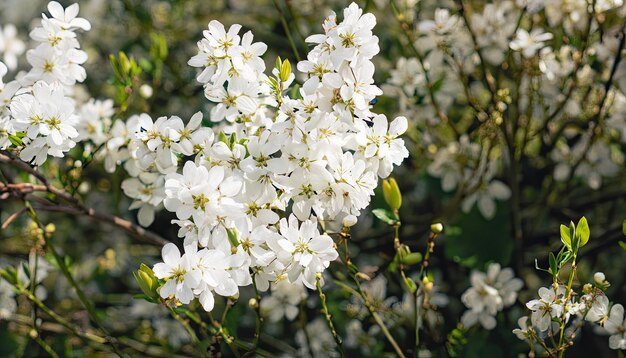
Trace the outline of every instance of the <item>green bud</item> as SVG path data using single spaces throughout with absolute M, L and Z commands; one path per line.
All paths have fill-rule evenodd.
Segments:
M 232 228 L 228 228 L 226 229 L 228 236 L 229 241 L 234 249 L 235 248 L 240 244 L 238 240 L 238 232 L 236 229 Z
M 399 262 L 404 263 L 403 260 L 404 262 L 405 257 L 411 254 L 411 250 L 410 249 L 407 245 L 403 244 L 401 244 L 398 249 L 397 252 L 397 257 L 399 261 Z
M 142 263 L 138 271 L 133 272 L 134 277 L 141 289 L 145 295 L 152 299 L 157 299 L 158 297 L 157 289 L 159 285 L 159 282 L 151 268 Z
M 289 60 L 285 59 L 282 63 L 280 68 L 280 72 L 279 77 L 282 82 L 286 82 L 288 80 L 291 73 L 291 66 Z
M 411 253 L 404 256 L 401 260 L 402 264 L 410 266 L 415 265 L 421 262 L 422 260 L 422 254 L 418 252 L 414 252 L 416 253 Z
M 398 210 L 402 204 L 402 196 L 399 188 L 394 178 L 389 178 L 384 180 L 382 185 L 384 198 L 389 207 L 394 210 Z
M 220 141 L 226 143 L 224 144 L 230 145 L 230 143 L 228 139 L 224 133 L 225 132 L 220 132 L 218 136 L 218 137 Z
M 417 287 L 415 283 L 411 278 L 407 277 L 404 280 L 406 285 L 410 292 L 410 293 L 414 293 L 417 291 Z
M 442 232 L 443 232 L 444 227 L 442 223 L 432 223 L 430 227 L 431 232 L 435 234 L 439 234 Z

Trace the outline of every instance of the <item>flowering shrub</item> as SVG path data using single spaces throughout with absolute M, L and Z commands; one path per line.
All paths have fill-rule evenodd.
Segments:
M 0 333 L 0 355 L 116 354 L 120 356 L 221 355 L 236 356 L 501 356 L 515 353 L 562 357 L 566 352 L 601 347 L 603 353 L 626 349 L 621 256 L 624 187 L 625 96 L 626 10 L 621 0 L 450 2 L 400 0 L 345 4 L 321 1 L 275 1 L 229 2 L 228 6 L 190 2 L 89 1 L 65 6 L 53 0 L 25 38 L 34 9 L 11 0 L 0 7 L 0 214 L 3 244 L 0 250 Z

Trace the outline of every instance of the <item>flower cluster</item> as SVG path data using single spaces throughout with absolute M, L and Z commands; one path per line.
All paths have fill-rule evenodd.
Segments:
M 125 123 L 116 121 L 112 126 L 113 135 L 106 141 L 107 167 L 112 170 L 121 162 L 132 177 L 121 183 L 124 193 L 135 200 L 130 209 L 139 209 L 139 222 L 149 226 L 160 206 L 176 214 L 180 237 L 185 238 L 184 270 L 158 271 L 168 284 L 161 292 L 162 297 L 172 296 L 185 303 L 194 296 L 205 302 L 212 292 L 222 295 L 226 293 L 199 281 L 192 272 L 203 270 L 196 254 L 188 254 L 189 247 L 201 247 L 200 252 L 229 258 L 233 255 L 242 256 L 245 269 L 236 271 L 231 267 L 226 271 L 241 273 L 234 287 L 251 284 L 253 275 L 255 286 L 265 291 L 271 283 L 285 280 L 315 289 L 321 273 L 338 257 L 333 240 L 324 231 L 354 224 L 361 210 L 367 207 L 379 177 L 385 177 L 409 155 L 400 137 L 407 130 L 407 119 L 401 116 L 390 122 L 385 116 L 370 112 L 372 100 L 383 92 L 373 84 L 374 64 L 370 61 L 379 50 L 377 37 L 372 33 L 376 18 L 352 4 L 344 12 L 344 20 L 337 24 L 335 14 L 324 21 L 324 34 L 311 36 L 306 40 L 317 45 L 297 67 L 307 78 L 294 99 L 285 94 L 295 78 L 288 61 L 278 61 L 271 77 L 264 74 L 265 66 L 261 57 L 267 49 L 266 44 L 253 42 L 252 32 L 239 36 L 240 25 L 233 25 L 227 30 L 218 21 L 212 21 L 198 45 L 200 52 L 189 61 L 189 65 L 202 68 L 197 80 L 204 85 L 206 98 L 215 103 L 209 119 L 220 124 L 213 128 L 203 127 L 201 113 L 194 115 L 186 126 L 178 116 L 153 119 L 147 114 L 132 117 Z M 187 159 L 178 173 L 181 158 Z M 212 305 L 203 303 L 208 311 Z
M 76 35 L 76 30 L 90 30 L 89 21 L 78 17 L 79 5 L 75 4 L 64 9 L 58 2 L 52 1 L 47 5 L 51 16 L 42 15 L 41 26 L 34 29 L 30 34 L 31 39 L 38 43 L 37 47 L 27 51 L 26 58 L 32 68 L 16 80 L 4 84 L 2 78 L 7 72 L 7 67 L 0 62 L 0 150 L 13 145 L 21 148 L 20 159 L 40 165 L 44 163 L 48 156 L 63 157 L 65 153 L 75 146 L 79 134 L 77 130 L 78 118 L 75 112 L 75 101 L 66 95 L 72 92 L 72 86 L 85 80 L 87 74 L 82 66 L 87 60 L 87 53 L 81 50 Z M 16 67 L 15 58 L 23 49 L 23 44 L 12 38 L 15 32 L 8 26 L 0 38 L 0 46 L 11 69 Z
M 494 263 L 487 266 L 487 272 L 472 271 L 470 278 L 472 286 L 467 290 L 463 294 L 461 298 L 463 302 L 468 309 L 461 318 L 462 324 L 467 328 L 479 323 L 486 329 L 490 330 L 495 328 L 497 322 L 494 316 L 505 308 L 513 305 L 516 301 L 518 292 L 522 288 L 523 284 L 522 280 L 515 278 L 512 268 L 507 268 L 501 269 L 500 264 Z
M 622 304 L 611 304 L 608 298 L 603 291 L 610 285 L 606 280 L 603 273 L 599 272 L 594 275 L 594 282 L 586 284 L 583 288 L 584 293 L 580 296 L 573 292 L 568 292 L 566 287 L 562 285 L 554 287 L 541 287 L 538 292 L 539 298 L 529 301 L 526 305 L 531 311 L 530 317 L 523 317 L 519 319 L 520 328 L 513 331 L 518 338 L 532 342 L 540 337 L 553 336 L 559 333 L 559 324 L 567 324 L 575 318 L 597 324 L 598 332 L 602 334 L 610 335 L 609 342 L 609 348 L 621 350 L 626 349 L 624 310 Z M 576 329 L 570 329 L 572 336 Z

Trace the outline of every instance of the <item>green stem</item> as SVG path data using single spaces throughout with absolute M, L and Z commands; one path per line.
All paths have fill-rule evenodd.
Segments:
M 301 61 L 301 57 L 300 56 L 296 45 L 295 44 L 291 31 L 287 22 L 283 11 L 278 2 L 278 0 L 274 0 L 273 2 L 275 7 L 279 13 L 281 23 L 286 33 L 294 54 L 297 60 L 297 61 Z
M 34 331 L 35 336 L 33 338 L 51 357 L 55 358 L 59 358 L 58 354 L 43 340 L 41 339 L 36 331 Z
M 189 324 L 189 322 L 181 317 L 173 308 L 167 305 L 165 305 L 173 318 L 181 324 L 189 334 L 191 337 L 192 341 L 194 344 L 198 342 L 200 341 L 195 333 L 195 332 Z
M 50 237 L 46 234 L 44 225 L 42 223 L 39 219 L 36 212 L 33 208 L 29 201 L 25 200 L 24 202 L 29 211 L 31 218 L 43 232 L 43 236 L 47 247 L 48 247 L 59 267 L 69 283 L 75 290 L 80 301 L 87 311 L 90 318 L 107 337 L 106 341 L 110 344 L 116 354 L 120 356 L 125 356 L 118 348 L 113 339 L 99 321 L 95 310 L 86 296 L 71 274 L 65 262 L 56 250 Z
M 49 308 L 40 300 L 32 293 L 28 290 L 20 286 L 15 286 L 18 290 L 20 294 L 22 294 L 32 302 L 37 305 L 39 309 L 45 313 L 61 325 L 67 329 L 74 335 L 78 337 L 83 339 L 92 341 L 101 344 L 107 343 L 107 339 L 90 333 L 82 332 L 77 329 L 68 321 Z
M 392 346 L 400 358 L 406 358 L 402 350 L 387 328 L 384 322 L 370 302 L 369 299 L 361 287 L 359 280 L 355 273 L 353 273 L 350 267 L 353 266 L 358 273 L 356 266 L 351 261 L 349 256 L 348 241 L 350 236 L 349 232 L 342 233 L 342 239 L 344 242 L 344 256 L 340 256 L 344 265 L 346 266 L 349 274 L 356 286 L 356 291 L 363 301 L 370 315 L 381 330 L 388 341 Z
M 317 279 L 316 286 L 322 305 L 322 309 L 324 317 L 327 323 L 329 329 L 337 346 L 337 349 L 341 356 L 344 357 L 346 356 L 343 350 L 341 338 L 338 335 L 332 321 L 332 318 L 329 312 L 326 301 L 326 296 L 323 292 L 321 285 L 321 273 L 317 273 Z
M 261 299 L 256 283 L 255 276 L 257 275 L 252 275 L 252 279 L 253 287 L 255 295 L 256 303 L 255 301 L 254 309 L 256 314 L 256 318 L 255 331 L 253 342 L 253 352 L 257 349 L 259 343 L 261 332 L 261 328 L 263 321 L 263 317 L 262 317 L 260 305 Z
M 565 303 L 569 300 L 572 291 L 571 290 L 576 272 L 576 254 L 574 254 L 572 263 L 571 267 L 571 271 L 569 276 L 565 294 Z M 565 350 L 564 343 L 565 320 L 566 319 L 562 318 L 560 326 L 559 338 L 558 347 L 557 346 L 558 352 L 558 358 L 562 358 Z

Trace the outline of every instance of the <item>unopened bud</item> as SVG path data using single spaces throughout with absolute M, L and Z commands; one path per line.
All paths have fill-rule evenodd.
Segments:
M 382 186 L 384 199 L 391 209 L 397 210 L 401 207 L 402 203 L 402 196 L 400 190 L 396 181 L 394 178 L 389 178 L 384 180 Z
M 422 254 L 418 252 L 414 252 L 416 253 L 412 253 L 408 254 L 401 258 L 401 263 L 405 265 L 410 265 L 408 266 L 419 264 L 422 260 Z
M 604 283 L 606 279 L 604 273 L 600 272 L 596 272 L 593 277 L 595 282 L 598 284 L 600 284 Z
M 433 223 L 435 224 L 431 224 L 430 229 L 434 234 L 439 234 L 443 231 L 444 227 L 442 223 Z
M 285 59 L 282 63 L 280 69 L 280 79 L 283 83 L 284 82 L 288 81 L 291 74 L 291 65 L 289 61 L 290 60 Z
M 228 228 L 226 229 L 228 236 L 229 241 L 231 244 L 232 248 L 235 248 L 240 245 L 239 244 L 238 237 L 238 233 L 237 229 L 233 228 Z
M 257 309 L 259 307 L 259 303 L 257 299 L 255 298 L 251 298 L 248 302 L 249 307 L 253 309 Z
M 354 215 L 348 215 L 342 219 L 342 224 L 345 227 L 350 227 L 356 224 L 357 222 L 357 217 Z
M 147 99 L 153 96 L 153 89 L 150 85 L 146 84 L 142 84 L 144 85 L 140 86 L 139 93 L 142 98 Z
M 142 263 L 138 271 L 133 272 L 134 277 L 144 294 L 152 299 L 156 299 L 158 296 L 157 290 L 159 283 L 151 268 L 146 265 Z

